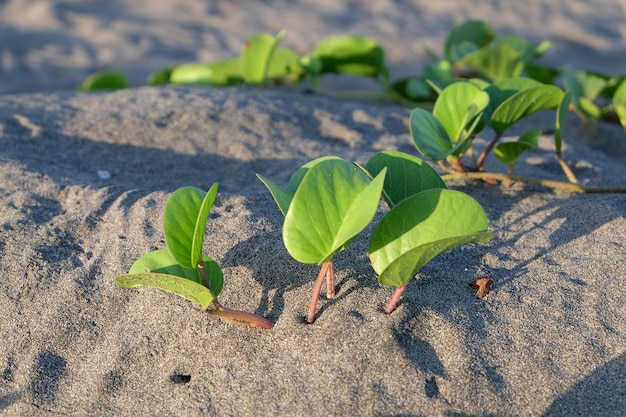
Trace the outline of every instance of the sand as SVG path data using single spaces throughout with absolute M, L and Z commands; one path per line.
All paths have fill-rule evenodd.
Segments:
M 439 49 L 450 26 L 469 17 L 484 17 L 500 30 L 553 41 L 553 62 L 618 73 L 626 71 L 624 10 L 619 1 L 435 2 L 282 2 L 260 1 L 238 6 L 229 2 L 92 2 L 0 1 L 0 277 L 0 413 L 4 415 L 149 416 L 605 416 L 626 414 L 626 266 L 626 194 L 576 194 L 516 183 L 510 189 L 454 180 L 448 186 L 468 193 L 484 206 L 495 238 L 489 243 L 466 245 L 435 258 L 410 282 L 394 314 L 381 312 L 394 288 L 380 286 L 366 256 L 370 226 L 347 251 L 336 256 L 337 298 L 321 300 L 315 325 L 303 323 L 318 267 L 294 262 L 281 243 L 282 216 L 255 172 L 285 184 L 298 166 L 318 156 L 335 155 L 362 163 L 379 150 L 394 149 L 417 155 L 408 131 L 409 108 L 381 103 L 339 100 L 290 89 L 145 87 L 145 75 L 161 66 L 233 56 L 249 33 L 288 29 L 287 45 L 304 51 L 329 33 L 362 33 L 378 39 L 388 49 L 392 72 L 399 74 L 425 62 L 423 46 Z M 272 331 L 239 327 L 207 315 L 182 298 L 152 289 L 121 289 L 112 282 L 142 254 L 165 246 L 162 227 L 164 205 L 172 191 L 187 184 L 207 189 L 217 181 L 220 191 L 209 221 L 204 251 L 221 265 L 227 282 L 219 300 L 229 308 L 256 312 L 276 324 Z M 575 116 L 569 116 L 563 155 L 585 186 L 626 186 L 624 156 L 598 149 L 606 136 L 624 137 L 620 127 L 601 125 L 598 139 L 590 142 Z M 118 92 L 82 94 L 70 90 L 88 74 L 104 67 L 127 71 L 135 88 Z M 564 181 L 549 135 L 520 162 L 519 174 Z M 481 300 L 467 283 L 483 276 L 494 277 L 493 290 Z M 549 113 L 519 125 L 511 134 L 551 121 Z M 491 159 L 490 168 L 503 170 Z

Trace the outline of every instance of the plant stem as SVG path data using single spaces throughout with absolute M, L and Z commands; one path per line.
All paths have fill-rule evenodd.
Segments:
M 203 283 L 203 285 L 212 291 L 211 287 L 210 286 L 210 282 L 207 277 L 205 268 L 204 267 L 204 261 L 202 260 L 201 259 L 197 267 L 201 276 Z
M 481 153 L 476 164 L 476 169 L 479 170 L 481 169 L 488 155 L 502 136 L 503 132 L 499 133 L 496 133 L 496 134 L 485 150 Z
M 397 303 L 401 296 L 406 286 L 406 284 L 405 284 L 398 287 L 397 287 L 390 301 L 385 310 L 385 314 L 390 314 L 395 310 Z
M 316 280 L 311 300 L 307 317 L 307 323 L 312 324 L 315 320 L 315 314 L 317 303 L 321 289 L 322 284 L 327 276 L 328 271 L 332 268 L 332 258 L 323 264 Z
M 571 183 L 578 184 L 578 181 L 568 165 L 559 153 L 557 153 L 556 156 L 564 172 L 568 179 Z
M 331 259 L 330 264 L 330 265 L 327 271 L 326 276 L 326 285 L 327 293 L 326 295 L 328 299 L 331 299 L 335 297 L 335 287 L 334 266 L 332 261 Z
M 204 311 L 208 314 L 217 316 L 226 321 L 242 326 L 253 327 L 267 329 L 272 329 L 274 325 L 268 320 L 261 316 L 252 313 L 227 309 L 220 306 L 217 309 L 213 310 L 208 309 Z M 214 299 L 214 304 L 218 300 Z
M 551 188 L 562 189 L 572 192 L 587 193 L 626 193 L 626 187 L 586 187 L 576 183 L 569 183 L 557 181 L 536 179 L 532 178 L 515 176 L 506 174 L 483 172 L 461 172 L 444 175 L 441 177 L 445 181 L 452 179 L 482 179 L 480 180 L 492 179 L 504 181 L 516 181 L 525 183 L 538 185 Z

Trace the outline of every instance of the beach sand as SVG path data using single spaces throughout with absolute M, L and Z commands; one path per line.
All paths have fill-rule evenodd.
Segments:
M 375 152 L 391 149 L 417 154 L 408 131 L 409 108 L 381 103 L 341 100 L 301 93 L 300 89 L 145 87 L 146 74 L 163 66 L 235 56 L 246 37 L 254 32 L 288 30 L 285 44 L 303 53 L 328 34 L 359 33 L 375 38 L 387 49 L 392 74 L 416 73 L 426 61 L 424 46 L 440 51 L 448 29 L 470 17 L 486 19 L 500 31 L 554 42 L 546 61 L 614 73 L 626 73 L 626 21 L 620 1 L 433 2 L 263 1 L 245 3 L 188 1 L 90 2 L 8 0 L 0 3 L 0 313 L 0 415 L 145 416 L 616 416 L 626 414 L 626 194 L 577 194 L 517 183 L 510 188 L 453 180 L 448 187 L 468 193 L 484 206 L 495 239 L 487 243 L 466 245 L 436 257 L 410 282 L 395 313 L 382 313 L 394 289 L 380 285 L 366 255 L 371 226 L 348 249 L 336 256 L 337 298 L 321 299 L 315 324 L 303 323 L 318 267 L 294 262 L 281 243 L 282 216 L 256 172 L 284 184 L 301 164 L 325 154 L 364 164 Z M 226 279 L 220 301 L 230 308 L 258 313 L 276 324 L 272 331 L 239 327 L 207 315 L 186 300 L 151 288 L 123 289 L 113 283 L 141 254 L 165 246 L 162 226 L 164 205 L 172 191 L 187 184 L 206 189 L 218 181 L 220 190 L 208 224 L 204 252 L 220 263 Z M 626 186 L 624 155 L 601 147 L 605 136 L 624 139 L 622 128 L 602 125 L 597 139 L 590 140 L 574 114 L 568 118 L 563 154 L 584 186 Z M 539 148 L 528 152 L 519 165 L 519 174 L 564 181 L 564 176 L 553 154 L 553 138 L 543 135 Z M 135 88 L 107 93 L 76 93 L 71 88 L 100 68 L 126 71 Z M 491 292 L 481 300 L 467 283 L 485 275 L 495 279 Z M 512 135 L 552 122 L 553 114 L 547 113 L 514 127 Z M 504 170 L 491 158 L 489 168 Z M 387 210 L 382 203 L 377 218 Z

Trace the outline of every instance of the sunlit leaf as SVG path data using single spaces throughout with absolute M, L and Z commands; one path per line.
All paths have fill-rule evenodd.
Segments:
M 138 274 L 127 274 L 116 277 L 115 281 L 118 286 L 125 288 L 130 288 L 140 286 L 145 286 L 157 288 L 165 291 L 173 293 L 195 303 L 205 310 L 210 306 L 214 299 L 214 295 L 208 288 L 191 280 L 170 275 L 155 273 L 140 273 Z
M 278 44 L 286 34 L 282 32 L 275 37 L 267 33 L 259 33 L 252 36 L 245 42 L 240 54 L 240 68 L 245 80 L 252 84 L 262 84 L 266 82 L 271 60 L 274 52 Z
M 447 135 L 451 142 L 457 142 L 465 137 L 463 133 L 469 123 L 485 109 L 489 101 L 489 97 L 487 93 L 475 85 L 469 82 L 458 82 L 450 85 L 443 90 L 437 100 L 433 109 L 433 116 L 437 118 L 446 131 Z
M 271 58 L 267 76 L 271 80 L 281 80 L 291 76 L 294 78 L 289 81 L 297 81 L 304 73 L 304 68 L 299 64 L 300 56 L 292 50 L 285 48 L 276 48 Z
M 321 264 L 331 259 L 334 254 L 346 248 L 373 218 L 378 206 L 384 181 L 385 169 L 372 181 L 359 167 L 344 160 L 330 159 L 312 165 L 303 177 L 286 213 L 283 228 L 283 241 L 290 255 L 299 262 Z
M 501 105 L 496 108 L 491 117 L 490 126 L 497 132 L 501 133 L 520 120 L 532 114 L 545 110 L 556 110 L 560 103 L 564 93 L 560 88 L 550 85 L 542 85 L 525 89 L 516 93 L 504 101 Z
M 521 74 L 524 68 L 524 65 L 521 54 L 508 44 L 501 44 L 499 45 L 489 45 L 463 57 L 462 62 L 493 81 L 497 81 L 508 78 L 517 77 Z
M 202 257 L 202 249 L 207 219 L 217 193 L 218 186 L 216 182 L 207 193 L 195 187 L 187 186 L 176 190 L 168 200 L 165 207 L 164 220 L 164 234 L 168 250 L 176 262 L 191 269 L 197 267 Z
M 444 189 L 431 189 L 405 199 L 387 213 L 373 231 L 369 247 L 369 255 L 373 268 L 379 275 L 379 282 L 384 285 L 400 286 L 406 284 L 426 263 L 439 254 L 469 242 L 485 242 L 493 236 L 487 232 L 488 227 L 486 215 L 479 203 L 462 192 Z
M 313 166 L 321 162 L 328 160 L 341 160 L 341 158 L 334 156 L 326 156 L 308 162 L 298 169 L 291 177 L 287 186 L 283 188 L 271 180 L 259 174 L 257 176 L 269 190 L 272 195 L 282 214 L 285 215 L 288 209 L 292 199 L 306 172 Z
M 205 285 L 201 276 L 198 268 L 188 268 L 178 264 L 166 249 L 159 249 L 148 253 L 139 258 L 132 266 L 129 271 L 129 274 L 138 274 L 150 272 L 155 273 L 172 275 L 191 280 L 201 285 Z M 222 290 L 224 281 L 221 269 L 215 261 L 207 256 L 203 256 L 203 263 L 209 286 L 215 296 L 219 295 Z
M 421 159 L 412 155 L 397 151 L 383 151 L 375 155 L 367 162 L 366 169 L 372 176 L 376 176 L 386 168 L 387 170 L 385 177 L 383 189 L 383 195 L 391 208 L 410 196 L 432 188 L 446 188 L 446 185 L 437 172 L 424 161 Z

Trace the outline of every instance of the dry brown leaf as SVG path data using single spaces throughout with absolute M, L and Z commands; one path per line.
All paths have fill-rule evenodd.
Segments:
M 490 291 L 491 286 L 493 283 L 493 279 L 490 277 L 483 277 L 485 278 L 480 278 L 471 282 L 469 285 L 473 287 L 478 288 L 477 295 L 478 298 L 482 298 L 486 296 Z

